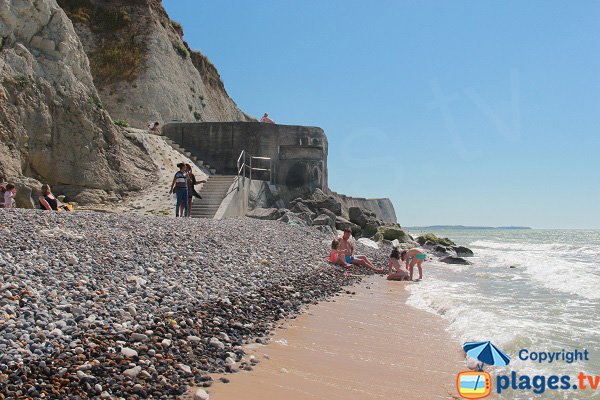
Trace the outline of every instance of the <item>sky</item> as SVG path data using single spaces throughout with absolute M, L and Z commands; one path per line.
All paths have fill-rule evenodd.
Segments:
M 258 118 L 266 111 L 279 124 L 320 126 L 329 138 L 328 175 L 330 189 L 350 196 L 391 199 L 401 226 L 422 226 L 435 224 L 600 229 L 600 1 L 467 1 L 261 0 L 163 0 L 169 16 L 182 24 L 189 47 L 206 55 L 218 69 L 229 95 L 243 111 Z

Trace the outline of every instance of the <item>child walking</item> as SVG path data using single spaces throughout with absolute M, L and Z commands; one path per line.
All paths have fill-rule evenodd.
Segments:
M 15 208 L 16 204 L 14 198 L 17 192 L 15 185 L 11 183 L 8 183 L 5 188 L 4 197 L 4 208 Z

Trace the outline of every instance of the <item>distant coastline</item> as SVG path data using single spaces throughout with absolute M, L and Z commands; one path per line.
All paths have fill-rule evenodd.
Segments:
M 532 229 L 531 227 L 515 226 L 503 226 L 499 227 L 481 226 L 475 226 L 453 225 L 432 225 L 430 226 L 424 226 L 404 227 L 407 229 L 421 230 L 430 229 L 444 230 L 459 229 L 473 229 L 473 230 L 477 229 L 504 230 L 528 230 Z

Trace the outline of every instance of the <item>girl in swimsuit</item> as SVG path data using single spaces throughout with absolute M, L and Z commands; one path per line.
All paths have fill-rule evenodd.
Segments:
M 413 269 L 416 264 L 419 272 L 419 276 L 418 280 L 422 280 L 422 263 L 427 259 L 427 255 L 422 249 L 418 248 L 412 248 L 414 249 L 406 250 L 402 251 L 401 256 L 402 261 L 405 261 L 406 267 L 408 269 L 411 281 L 413 277 Z
M 400 253 L 397 248 L 394 248 L 390 254 L 390 258 L 388 264 L 388 275 L 387 280 L 408 280 L 409 274 L 406 269 L 403 268 L 400 262 Z

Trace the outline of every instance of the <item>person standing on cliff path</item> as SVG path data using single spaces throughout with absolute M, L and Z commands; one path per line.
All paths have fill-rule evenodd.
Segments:
M 187 182 L 187 186 L 188 190 L 187 194 L 188 198 L 187 211 L 187 217 L 191 217 L 191 212 L 193 197 L 200 199 L 202 198 L 195 189 L 195 185 L 208 182 L 205 180 L 197 181 L 192 171 L 192 168 L 190 164 L 186 164 Z
M 160 135 L 160 132 L 159 123 L 160 122 L 156 121 L 152 123 L 151 122 L 148 126 L 148 129 L 152 132 L 158 135 Z
M 185 163 L 178 163 L 177 166 L 180 170 L 174 176 L 169 194 L 174 193 L 176 194 L 176 217 L 185 217 L 187 214 L 188 198 L 188 194 L 187 177 Z
M 263 117 L 261 118 L 260 122 L 264 123 L 268 123 L 272 124 L 275 122 L 269 118 L 268 113 L 264 113 Z

